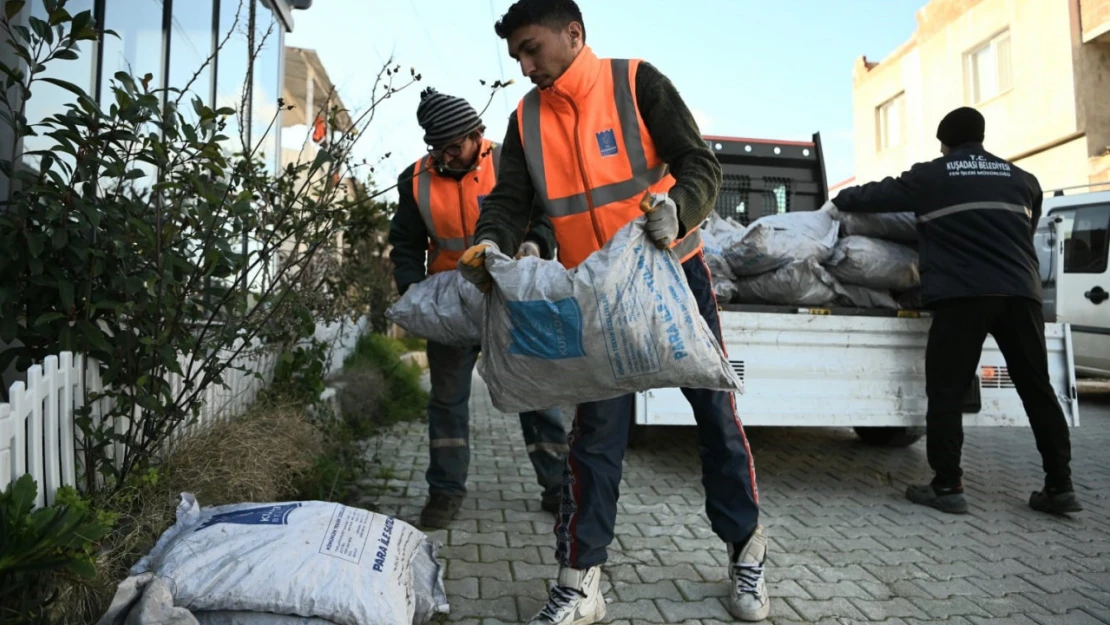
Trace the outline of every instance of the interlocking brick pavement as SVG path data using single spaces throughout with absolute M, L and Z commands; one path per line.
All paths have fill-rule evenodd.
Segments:
M 1029 493 L 1040 487 L 1041 465 L 1029 428 L 968 428 L 963 463 L 971 515 L 951 516 L 910 504 L 902 497 L 906 483 L 928 477 L 923 441 L 905 450 L 862 446 L 848 429 L 752 428 L 748 433 L 757 468 L 764 522 L 769 534 L 768 578 L 773 604 L 771 623 L 915 625 L 927 623 L 1028 625 L 1110 623 L 1110 453 L 1110 391 L 1104 387 L 1081 401 L 1082 426 L 1073 431 L 1075 484 L 1087 511 L 1069 520 L 1032 512 L 1026 504 Z M 710 531 L 706 517 L 693 427 L 650 431 L 626 456 L 616 533 L 603 583 L 610 623 L 708 625 L 731 622 L 723 603 L 727 592 L 724 548 Z M 553 517 L 540 510 L 540 490 L 526 456 L 517 418 L 494 411 L 481 379 L 476 376 L 471 406 L 472 456 L 468 497 L 453 528 L 430 533 L 442 543 L 452 622 L 487 625 L 524 622 L 540 608 L 555 572 Z M 397 426 L 378 447 L 379 461 L 392 468 L 391 491 L 366 503 L 411 522 L 417 518 L 426 492 L 427 432 L 422 423 Z

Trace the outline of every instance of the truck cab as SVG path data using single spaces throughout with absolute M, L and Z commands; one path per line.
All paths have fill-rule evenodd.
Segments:
M 703 139 L 716 156 L 722 168 L 722 180 L 714 210 L 721 218 L 731 218 L 746 226 L 762 217 L 781 213 L 819 210 L 828 199 L 828 187 L 820 134 L 815 132 L 811 141 L 790 141 L 705 135 Z
M 1040 263 L 1046 320 L 1070 324 L 1074 338 L 1074 360 L 1077 374 L 1089 377 L 1110 377 L 1110 275 L 1107 268 L 1110 251 L 1110 183 L 1104 189 L 1071 194 L 1058 191 L 1044 200 L 1042 217 L 1035 236 Z

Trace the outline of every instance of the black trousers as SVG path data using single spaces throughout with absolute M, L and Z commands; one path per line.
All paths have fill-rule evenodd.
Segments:
M 960 465 L 963 440 L 962 413 L 963 399 L 974 379 L 987 334 L 994 337 L 1005 359 L 1010 376 L 1022 401 L 1042 459 L 1047 486 L 1071 489 L 1070 463 L 1071 453 L 1069 427 L 1049 379 L 1042 307 L 1037 301 L 1016 297 L 982 297 L 942 301 L 934 306 L 934 319 L 930 330 L 926 354 L 927 398 L 927 454 L 929 463 L 935 474 L 933 485 L 940 487 L 961 486 L 962 471 Z
M 561 565 L 581 570 L 606 563 L 607 547 L 613 542 L 624 456 L 628 442 L 631 415 L 634 408 L 634 394 L 611 399 L 581 404 L 577 408 L 575 423 L 569 435 L 570 450 L 564 475 L 561 507 L 555 530 L 557 540 L 556 557 Z M 698 452 L 702 467 L 702 483 L 706 497 L 706 512 L 713 530 L 724 543 L 744 544 L 759 525 L 759 509 L 754 462 L 731 392 L 703 389 L 682 389 L 697 423 Z M 724 348 L 719 315 L 710 272 L 701 252 L 682 264 L 691 291 L 697 300 L 699 311 Z

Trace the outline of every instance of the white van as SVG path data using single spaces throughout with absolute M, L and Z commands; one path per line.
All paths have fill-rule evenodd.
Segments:
M 1040 263 L 1046 321 L 1071 324 L 1076 374 L 1089 377 L 1110 377 L 1110 274 L 1108 267 L 1110 248 L 1110 190 L 1089 192 L 1067 195 L 1061 190 L 1044 200 L 1042 217 L 1035 236 Z

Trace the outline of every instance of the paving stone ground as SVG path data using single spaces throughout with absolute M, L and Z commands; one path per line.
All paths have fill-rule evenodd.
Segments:
M 1085 393 L 1081 402 L 1081 427 L 1073 430 L 1075 485 L 1087 511 L 1071 519 L 1049 517 L 1027 508 L 1028 493 L 1040 487 L 1040 463 L 1029 428 L 968 428 L 966 435 L 964 468 L 971 515 L 950 516 L 911 504 L 903 499 L 905 485 L 928 475 L 923 441 L 905 450 L 864 447 L 848 429 L 750 428 L 748 434 L 757 466 L 763 521 L 769 534 L 768 576 L 774 625 L 879 623 L 894 625 L 926 623 L 1036 625 L 1110 623 L 1110 386 Z M 708 529 L 693 428 L 672 428 L 652 431 L 626 455 L 615 539 L 605 571 L 609 622 L 622 624 L 679 623 L 687 625 L 731 622 L 722 602 L 727 592 L 726 549 Z M 451 612 L 448 621 L 485 625 L 525 622 L 540 608 L 555 572 L 553 517 L 539 509 L 539 487 L 526 456 L 517 418 L 494 411 L 481 379 L 475 375 L 471 411 L 472 457 L 468 498 L 454 527 L 430 534 L 442 543 Z M 381 464 L 392 468 L 389 492 L 373 499 L 379 510 L 415 522 L 426 494 L 427 427 L 417 422 L 393 429 L 378 447 Z

